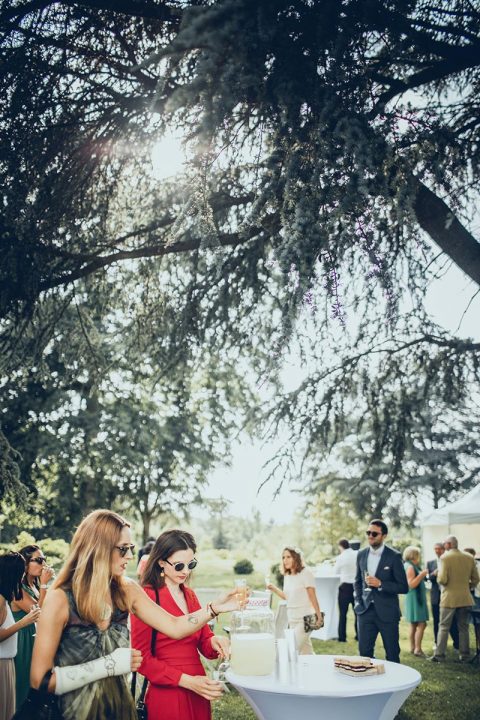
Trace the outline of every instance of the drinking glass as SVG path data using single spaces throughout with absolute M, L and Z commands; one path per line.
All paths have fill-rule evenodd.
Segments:
M 372 588 L 371 588 L 366 584 L 366 580 L 369 575 L 369 574 L 368 570 L 366 570 L 364 575 L 365 579 L 365 583 L 366 587 L 365 588 L 365 592 L 371 592 Z
M 243 612 L 244 614 L 243 604 L 247 599 L 247 585 L 246 580 L 242 578 L 242 579 L 239 578 L 235 580 L 236 595 L 238 599 L 241 604 L 241 627 L 244 628 L 246 627 L 244 623 L 244 617 Z

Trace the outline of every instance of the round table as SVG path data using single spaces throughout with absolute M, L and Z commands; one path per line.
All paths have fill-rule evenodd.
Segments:
M 291 669 L 288 682 L 280 683 L 277 674 L 258 677 L 237 675 L 229 670 L 225 678 L 235 687 L 251 706 L 259 720 L 365 720 L 393 720 L 404 702 L 421 680 L 421 675 L 415 670 L 407 666 L 385 661 L 385 674 L 365 677 L 351 677 L 334 671 L 334 655 L 300 656 L 297 668 Z

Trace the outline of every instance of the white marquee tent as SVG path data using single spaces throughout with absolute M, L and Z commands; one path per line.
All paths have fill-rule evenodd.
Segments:
M 448 535 L 455 535 L 459 542 L 459 548 L 472 547 L 480 554 L 480 484 L 458 500 L 434 511 L 422 520 L 422 541 L 425 561 L 433 557 L 433 545 L 437 542 L 441 541 Z

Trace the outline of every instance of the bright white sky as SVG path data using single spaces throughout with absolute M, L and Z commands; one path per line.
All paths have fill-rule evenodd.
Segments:
M 221 468 L 213 473 L 206 494 L 210 497 L 223 496 L 231 501 L 230 514 L 241 516 L 250 515 L 252 508 L 258 508 L 266 520 L 273 518 L 278 522 L 288 522 L 301 503 L 301 498 L 286 485 L 275 498 L 275 492 L 281 480 L 270 482 L 259 491 L 259 487 L 268 474 L 262 465 L 275 454 L 275 445 L 263 446 L 258 442 L 253 442 L 246 437 L 234 447 L 231 468 Z M 445 329 L 480 341 L 480 293 L 469 304 L 477 289 L 452 262 L 443 277 L 431 286 L 427 299 L 427 309 L 435 321 Z M 155 147 L 152 154 L 153 175 L 160 180 L 180 173 L 184 169 L 185 153 L 181 145 L 181 137 L 167 134 Z M 294 387 L 303 379 L 299 369 L 291 365 L 284 373 L 285 380 L 289 387 Z M 478 226 L 475 230 L 478 235 Z
M 288 522 L 302 502 L 302 498 L 287 486 L 283 487 L 278 496 L 274 498 L 274 493 L 281 479 L 269 483 L 258 492 L 259 487 L 267 475 L 262 465 L 276 452 L 273 445 L 262 448 L 260 444 L 246 438 L 234 448 L 232 467 L 219 469 L 212 475 L 207 493 L 212 497 L 224 496 L 231 501 L 230 514 L 244 516 L 249 515 L 253 507 L 259 508 L 265 521 L 273 517 L 277 523 Z M 480 340 L 480 294 L 476 295 L 462 320 L 462 316 L 477 288 L 453 263 L 442 279 L 437 281 L 432 286 L 427 298 L 427 307 L 434 320 L 446 329 L 462 336 Z M 288 384 L 294 386 L 302 380 L 300 370 L 290 366 L 286 374 Z

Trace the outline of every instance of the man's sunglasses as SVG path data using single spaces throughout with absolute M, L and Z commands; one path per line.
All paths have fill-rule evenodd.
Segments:
M 115 546 L 115 547 L 119 552 L 121 557 L 125 557 L 128 551 L 130 551 L 133 555 L 136 547 L 134 544 L 129 544 L 127 545 L 119 546 Z
M 187 564 L 183 562 L 172 563 L 166 559 L 165 562 L 166 562 L 175 569 L 176 572 L 181 572 L 187 566 L 188 570 L 192 570 L 197 566 L 198 562 L 195 558 Z
M 375 538 L 383 533 L 375 531 L 371 531 L 367 530 L 366 533 L 367 536 L 371 536 L 371 537 Z
M 38 558 L 34 558 L 30 559 L 30 562 L 34 562 L 40 565 L 44 565 L 42 564 L 46 563 L 46 558 L 42 557 L 36 557 Z

